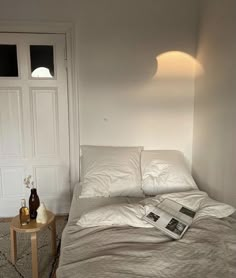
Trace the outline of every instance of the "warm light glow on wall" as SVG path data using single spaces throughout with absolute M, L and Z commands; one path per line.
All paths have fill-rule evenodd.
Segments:
M 202 67 L 195 58 L 190 55 L 183 52 L 177 51 L 170 51 L 157 56 L 156 58 L 157 62 L 157 70 L 153 78 L 154 79 L 173 78 L 180 79 L 185 78 L 183 79 L 194 78 L 195 75 L 196 76 L 200 75 L 204 72 Z

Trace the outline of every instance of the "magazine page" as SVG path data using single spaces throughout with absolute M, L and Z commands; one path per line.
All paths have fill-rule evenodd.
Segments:
M 187 230 L 188 226 L 187 224 L 168 213 L 157 207 L 153 207 L 149 209 L 144 217 L 145 220 L 172 237 L 176 239 L 177 239 L 181 238 L 185 231 Z
M 195 212 L 192 210 L 183 206 L 176 202 L 169 199 L 165 199 L 165 200 L 161 202 L 157 207 L 164 211 L 178 219 L 184 222 L 188 225 L 192 225 L 191 224 L 195 215 Z

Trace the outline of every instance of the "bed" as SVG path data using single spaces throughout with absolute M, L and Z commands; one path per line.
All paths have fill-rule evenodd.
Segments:
M 125 168 L 125 176 L 113 169 L 108 171 L 109 165 L 114 163 L 114 152 L 112 156 L 112 161 L 106 157 L 101 159 L 104 149 L 92 148 L 92 156 L 90 152 L 92 147 L 85 146 L 84 149 L 85 157 L 82 164 L 82 183 L 75 186 L 68 224 L 64 230 L 62 238 L 60 262 L 57 272 L 57 278 L 77 277 L 84 278 L 96 277 L 100 278 L 107 277 L 116 278 L 179 277 L 183 278 L 188 277 L 220 277 L 232 278 L 236 276 L 236 221 L 231 215 L 235 211 L 233 207 L 213 200 L 205 193 L 199 190 L 189 174 L 184 170 L 173 171 L 173 166 L 180 165 L 179 152 L 145 152 L 139 148 L 135 150 L 139 154 L 137 163 L 133 159 L 128 158 L 129 163 L 136 168 L 135 179 L 130 180 L 130 173 L 127 174 L 127 165 L 121 161 L 115 161 L 115 167 Z M 154 227 L 147 227 L 143 224 L 138 222 L 132 226 L 134 216 L 130 217 L 130 208 L 139 208 L 148 204 L 158 202 L 165 197 L 172 198 L 179 202 L 183 202 L 198 209 L 199 213 L 191 226 L 182 239 L 175 241 Z M 142 192 L 128 189 L 130 183 L 135 183 L 140 179 Z M 122 177 L 122 186 L 119 181 L 117 177 Z M 155 184 L 158 184 L 158 189 L 155 193 Z M 129 177 L 127 184 L 123 179 Z M 182 171 L 181 178 L 177 175 Z M 116 177 L 111 178 L 112 172 Z M 138 171 L 141 176 L 136 177 Z M 116 188 L 110 189 L 115 184 Z M 116 189 L 119 184 L 120 190 Z M 144 190 L 148 195 L 143 194 Z M 93 167 L 97 167 L 95 172 Z M 108 188 L 108 192 L 104 193 Z

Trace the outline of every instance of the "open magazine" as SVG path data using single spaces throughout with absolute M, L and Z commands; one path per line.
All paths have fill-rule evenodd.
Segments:
M 175 239 L 180 239 L 184 234 L 188 228 L 191 224 L 195 215 L 195 211 L 183 206 L 176 202 L 169 199 L 164 199 L 158 206 L 154 207 L 149 207 L 143 219 L 170 236 Z

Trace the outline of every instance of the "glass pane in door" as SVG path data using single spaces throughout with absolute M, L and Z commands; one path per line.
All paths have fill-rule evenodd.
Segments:
M 2 44 L 0 44 L 0 77 L 18 77 L 18 73 L 17 54 L 17 49 L 16 45 Z
M 31 71 L 31 76 L 34 78 L 53 78 L 54 76 L 54 59 L 53 46 L 47 45 L 30 45 L 30 51 Z

